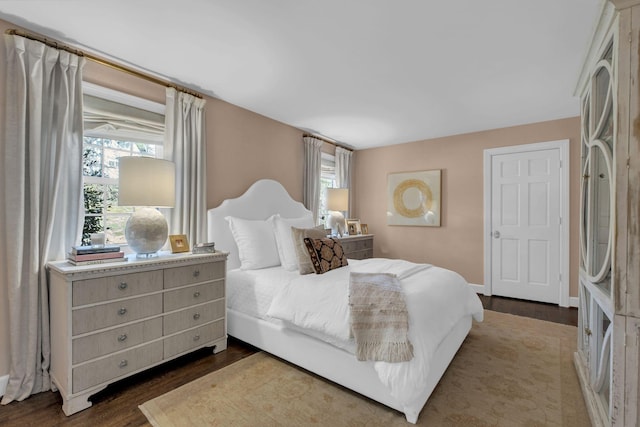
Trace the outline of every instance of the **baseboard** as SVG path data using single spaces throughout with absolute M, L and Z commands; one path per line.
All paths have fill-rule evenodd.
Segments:
M 478 294 L 486 295 L 485 294 L 485 286 L 483 285 L 473 284 L 469 284 L 470 287 Z M 577 308 L 579 305 L 579 298 L 577 297 L 569 297 L 569 307 L 573 307 Z
M 484 294 L 485 289 L 484 285 L 473 284 L 469 284 L 469 285 L 476 293 L 485 295 Z
M 0 377 L 0 397 L 4 396 L 8 382 L 9 378 L 9 374 Z

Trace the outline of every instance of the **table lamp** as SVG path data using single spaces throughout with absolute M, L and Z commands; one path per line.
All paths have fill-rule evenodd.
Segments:
M 327 188 L 326 198 L 327 202 L 327 208 L 329 212 L 329 216 L 327 221 L 327 225 L 332 231 L 332 235 L 337 235 L 341 236 L 345 233 L 346 227 L 345 217 L 342 212 L 348 210 L 349 190 L 345 188 Z
M 118 202 L 120 206 L 135 206 L 134 211 L 125 226 L 125 238 L 130 248 L 140 257 L 152 257 L 165 243 L 168 236 L 168 227 L 167 222 L 163 215 L 157 208 L 162 207 L 174 207 L 175 201 L 175 164 L 170 161 L 146 157 L 120 157 L 119 162 L 119 191 Z

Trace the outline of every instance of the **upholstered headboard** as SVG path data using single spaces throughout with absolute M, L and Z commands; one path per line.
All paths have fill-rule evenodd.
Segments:
M 278 213 L 285 218 L 296 218 L 310 213 L 303 204 L 292 199 L 286 190 L 278 181 L 264 179 L 256 182 L 240 197 L 223 201 L 219 206 L 208 211 L 208 240 L 214 242 L 217 250 L 229 252 L 227 269 L 239 268 L 240 264 L 237 247 L 225 217 L 230 216 L 253 220 L 266 219 L 272 215 Z

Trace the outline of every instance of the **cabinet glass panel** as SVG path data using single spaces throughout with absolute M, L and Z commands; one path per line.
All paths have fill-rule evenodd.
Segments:
M 581 285 L 579 291 L 579 300 L 578 339 L 578 348 L 584 357 L 587 364 L 589 363 L 589 351 L 591 330 L 590 317 L 590 312 L 591 296 L 586 287 Z
M 583 96 L 581 107 L 583 115 L 581 145 L 582 184 L 581 193 L 580 244 L 580 267 L 587 280 L 604 290 L 607 295 L 611 295 L 611 258 L 613 235 L 611 224 L 613 216 L 612 196 L 613 182 L 613 146 L 614 142 L 613 85 L 612 61 L 613 51 L 611 42 L 596 65 L 587 91 Z
M 586 270 L 588 264 L 586 259 L 587 249 L 587 245 L 586 241 L 588 233 L 589 214 L 588 211 L 589 165 L 588 158 L 589 150 L 590 124 L 590 96 L 588 91 L 582 102 L 582 121 L 581 144 L 581 171 L 582 175 L 581 186 L 581 194 L 580 229 L 579 233 L 580 247 L 580 266 L 581 270 Z
M 594 331 L 594 338 L 592 342 L 593 348 L 591 349 L 594 365 L 592 368 L 592 385 L 601 401 L 604 408 L 609 408 L 611 385 L 610 377 L 611 371 L 612 325 L 610 319 L 597 307 L 598 312 L 596 316 L 598 318 L 597 331 Z
M 610 291 L 610 270 L 612 237 L 611 228 L 611 177 L 610 170 L 611 157 L 607 157 L 608 147 L 601 144 L 592 147 L 590 188 L 592 204 L 589 245 L 591 258 L 589 271 L 590 275 L 596 278 L 598 285 Z

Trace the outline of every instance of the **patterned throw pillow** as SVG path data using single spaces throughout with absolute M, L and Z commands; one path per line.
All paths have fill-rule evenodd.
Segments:
M 299 273 L 302 275 L 313 273 L 315 272 L 303 238 L 325 238 L 329 232 L 321 225 L 317 227 L 308 229 L 302 229 L 294 227 L 291 228 L 292 239 L 294 244 L 298 265 Z
M 340 243 L 336 240 L 332 238 L 322 238 L 318 239 L 308 238 L 304 238 L 304 242 L 310 256 L 316 274 L 322 274 L 328 271 L 342 267 L 347 266 L 348 264 L 346 256 Z

